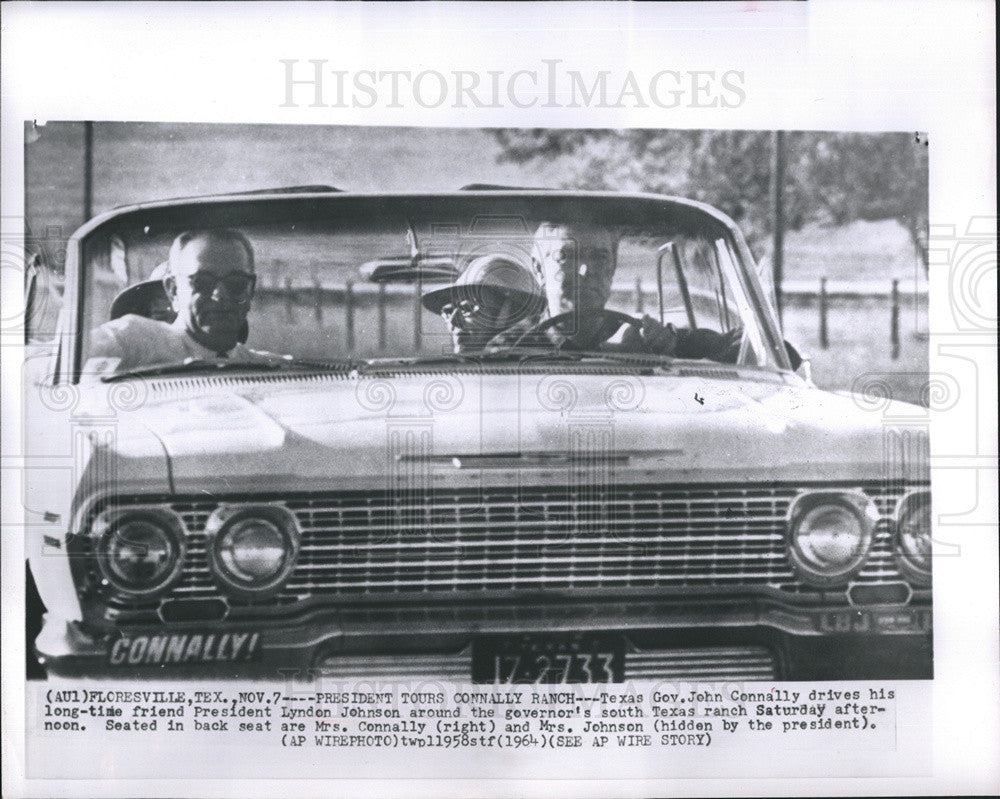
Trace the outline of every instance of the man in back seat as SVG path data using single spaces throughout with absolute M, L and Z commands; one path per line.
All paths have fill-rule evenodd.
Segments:
M 194 359 L 224 358 L 249 361 L 259 357 L 240 342 L 245 339 L 247 318 L 256 286 L 253 251 L 248 239 L 236 230 L 214 229 L 182 233 L 172 244 L 163 280 L 164 289 L 176 314 L 172 323 L 130 313 L 101 325 L 92 334 L 89 361 L 85 371 L 89 373 L 104 373 L 129 370 L 146 366 L 167 365 Z

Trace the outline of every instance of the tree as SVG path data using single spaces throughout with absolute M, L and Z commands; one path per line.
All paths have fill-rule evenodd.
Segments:
M 493 132 L 501 148 L 501 161 L 548 164 L 560 175 L 556 181 L 566 188 L 647 191 L 687 196 L 717 206 L 741 225 L 753 249 L 760 249 L 771 229 L 769 196 L 771 133 L 758 131 L 571 130 L 503 129 Z M 858 219 L 896 219 L 906 226 L 918 248 L 927 226 L 927 142 L 910 134 L 815 133 L 805 132 L 787 135 L 788 148 L 785 192 L 785 219 L 793 229 L 809 222 L 843 224 Z
M 870 220 L 896 219 L 906 228 L 926 267 L 926 240 L 928 221 L 928 154 L 927 139 L 919 134 L 897 133 L 872 134 L 852 133 L 803 134 L 807 159 L 804 166 L 809 176 L 813 217 L 836 224 L 842 224 L 858 219 Z

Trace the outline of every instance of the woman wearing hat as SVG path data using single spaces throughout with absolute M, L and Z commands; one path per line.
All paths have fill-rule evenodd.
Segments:
M 422 300 L 424 307 L 445 319 L 452 337 L 454 352 L 459 353 L 482 349 L 507 330 L 526 319 L 537 321 L 544 306 L 542 288 L 528 270 L 505 255 L 491 254 L 474 259 L 453 284 L 424 294 Z

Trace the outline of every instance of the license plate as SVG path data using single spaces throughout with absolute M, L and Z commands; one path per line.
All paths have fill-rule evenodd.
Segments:
M 579 634 L 514 635 L 481 636 L 474 640 L 472 654 L 472 682 L 491 684 L 556 684 L 579 683 L 624 683 L 625 640 L 622 635 L 611 633 L 577 633 Z

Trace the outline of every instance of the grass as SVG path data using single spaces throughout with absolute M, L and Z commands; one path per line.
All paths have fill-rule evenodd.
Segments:
M 897 221 L 889 220 L 874 222 L 858 220 L 842 227 L 811 225 L 797 231 L 787 231 L 785 243 L 785 272 L 789 279 L 818 281 L 822 276 L 835 281 L 893 279 L 895 277 L 902 279 L 913 278 L 916 266 L 915 253 L 907 231 Z
M 385 128 L 259 125 L 127 123 L 94 123 L 93 209 L 95 214 L 122 205 L 156 199 L 298 185 L 325 184 L 351 191 L 421 191 L 454 190 L 467 183 L 490 182 L 512 185 L 539 185 L 539 177 L 519 166 L 497 163 L 498 148 L 489 133 L 477 129 Z M 50 122 L 41 129 L 41 138 L 26 146 L 26 198 L 29 227 L 40 232 L 51 225 L 67 236 L 83 222 L 83 126 L 79 123 Z
M 810 359 L 813 379 L 818 386 L 831 390 L 849 390 L 855 385 L 874 375 L 890 387 L 893 399 L 920 405 L 922 389 L 927 382 L 929 345 L 925 335 L 927 330 L 927 308 L 925 298 L 919 302 L 904 301 L 900 313 L 900 342 L 899 357 L 893 360 L 890 336 L 890 306 L 886 299 L 837 300 L 830 303 L 827 322 L 829 349 L 823 349 L 820 342 L 818 310 L 814 303 L 801 303 L 785 309 L 783 316 L 784 336 Z

